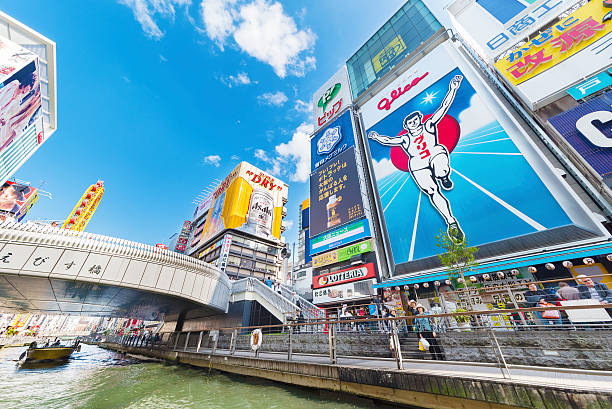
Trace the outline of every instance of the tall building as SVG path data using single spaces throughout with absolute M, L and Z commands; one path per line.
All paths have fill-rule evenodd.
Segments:
M 0 111 L 1 116 L 11 115 L 11 120 L 5 121 L 0 127 L 0 184 L 5 181 L 57 130 L 57 89 L 56 46 L 54 42 L 27 26 L 4 13 L 0 12 L 0 82 L 2 86 L 0 92 L 3 107 Z M 14 116 L 18 111 L 20 116 Z
M 286 254 L 285 239 L 281 234 L 286 228 L 283 219 L 286 215 L 288 185 L 246 162 L 241 162 L 196 208 L 191 225 L 191 233 L 185 253 L 216 265 L 234 279 L 248 277 L 281 279 L 282 263 Z
M 470 272 L 476 282 L 529 280 L 545 276 L 575 277 L 579 271 L 585 274 L 606 273 L 612 256 L 609 233 L 604 226 L 606 211 L 595 196 L 586 194 L 580 174 L 557 155 L 530 112 L 523 108 L 540 109 L 566 91 L 551 89 L 561 84 L 552 79 L 542 85 L 530 71 L 533 65 L 555 60 L 537 61 L 537 48 L 526 61 L 513 41 L 528 36 L 546 45 L 548 30 L 533 38 L 534 30 L 520 17 L 537 13 L 547 28 L 561 30 L 579 21 L 586 21 L 571 35 L 581 36 L 583 48 L 612 31 L 612 24 L 601 22 L 605 9 L 601 2 L 583 2 L 560 14 L 554 9 L 570 2 L 522 1 L 495 2 L 457 0 L 448 7 L 468 19 L 474 16 L 469 7 L 481 12 L 479 21 L 471 20 L 458 32 L 466 37 L 456 37 L 439 23 L 421 0 L 409 0 L 347 61 L 346 74 L 340 69 L 313 97 L 315 131 L 311 138 L 310 232 L 313 273 L 313 297 L 316 304 L 335 305 L 348 302 L 360 302 L 375 295 L 377 288 L 400 290 L 402 299 L 410 297 L 433 301 L 441 288 L 452 283 L 438 256 L 441 237 L 478 247 L 478 267 Z M 503 29 L 493 37 L 506 52 L 503 62 L 473 58 L 488 43 L 482 31 L 493 30 L 485 21 L 486 13 L 496 19 L 508 16 L 510 4 L 520 8 L 516 26 L 508 26 L 512 17 L 493 27 Z M 589 137 L 602 142 L 607 130 L 597 124 L 609 121 L 608 113 L 588 116 L 578 124 Z M 550 75 L 559 75 L 563 82 L 575 75 L 566 61 L 573 51 L 559 57 L 558 68 L 551 68 Z M 512 74 L 528 76 L 535 88 L 519 85 L 507 92 Z M 580 68 L 580 72 L 599 72 L 600 54 L 586 61 L 594 66 Z M 495 77 L 482 63 L 496 66 Z M 521 61 L 510 67 L 507 62 L 510 57 Z M 529 96 L 540 95 L 544 100 L 529 100 Z M 560 127 L 574 126 L 569 118 Z M 563 48 L 562 35 L 554 43 Z M 599 20 L 587 20 L 588 15 L 598 16 Z M 579 14 L 568 20 L 571 11 Z M 560 258 L 568 258 L 561 267 Z

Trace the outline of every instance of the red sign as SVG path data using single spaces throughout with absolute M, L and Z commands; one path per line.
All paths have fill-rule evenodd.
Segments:
M 168 248 L 165 244 L 159 243 L 158 242 L 155 246 L 155 247 L 163 249 L 166 249 L 167 251 Z
M 372 278 L 376 278 L 374 265 L 372 262 L 358 267 L 353 267 L 346 269 L 313 277 L 313 289 L 331 286 L 344 283 Z

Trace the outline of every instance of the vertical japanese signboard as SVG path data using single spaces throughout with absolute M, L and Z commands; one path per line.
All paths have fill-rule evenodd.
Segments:
M 348 76 L 344 65 L 340 70 L 333 75 L 313 96 L 313 122 L 316 130 L 330 123 L 338 113 L 352 104 L 351 95 L 348 82 Z

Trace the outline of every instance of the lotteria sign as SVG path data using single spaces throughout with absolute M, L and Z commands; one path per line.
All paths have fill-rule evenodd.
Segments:
M 343 270 L 313 277 L 313 289 L 315 289 L 361 280 L 372 278 L 376 277 L 373 263 L 369 263 L 364 265 L 356 267 L 353 267 Z
M 344 66 L 338 71 L 313 95 L 313 123 L 316 130 L 330 123 L 336 115 L 342 111 L 346 107 L 351 105 L 352 101 L 348 81 L 348 76 Z

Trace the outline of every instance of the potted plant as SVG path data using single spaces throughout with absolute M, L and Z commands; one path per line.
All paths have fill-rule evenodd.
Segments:
M 470 321 L 470 316 L 468 315 L 455 315 L 457 316 L 453 316 L 453 317 L 457 323 L 458 328 L 462 331 L 470 331 L 471 324 Z M 466 312 L 466 309 L 460 308 L 459 308 L 454 311 L 456 313 Z

